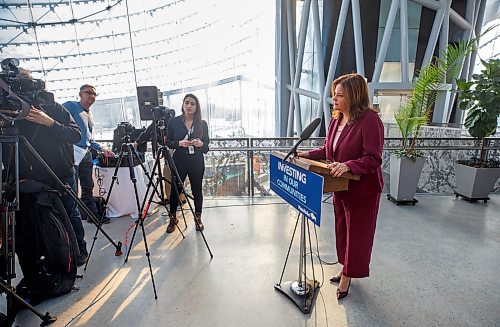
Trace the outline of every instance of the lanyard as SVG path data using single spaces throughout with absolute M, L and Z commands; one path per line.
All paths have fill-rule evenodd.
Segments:
M 191 125 L 190 129 L 188 129 L 188 132 L 184 138 L 185 139 L 189 140 L 190 139 L 192 134 L 193 134 L 194 128 L 194 120 Z M 185 126 L 187 130 L 186 124 L 183 118 L 184 127 Z

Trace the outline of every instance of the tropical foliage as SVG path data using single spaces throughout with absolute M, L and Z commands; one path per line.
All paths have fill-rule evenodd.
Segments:
M 494 134 L 496 131 L 500 114 L 500 59 L 492 59 L 488 61 L 481 60 L 484 67 L 480 74 L 472 74 L 472 81 L 458 80 L 457 84 L 459 92 L 460 105 L 460 109 L 467 110 L 467 115 L 464 124 L 471 136 L 481 139 L 481 146 L 479 160 L 480 166 L 486 161 L 484 148 L 486 143 L 485 138 Z
M 463 40 L 457 43 L 448 45 L 441 57 L 434 57 L 432 62 L 424 67 L 418 72 L 418 76 L 414 80 L 414 88 L 408 102 L 399 106 L 395 111 L 394 115 L 402 137 L 401 148 L 395 152 L 395 156 L 404 156 L 413 159 L 422 155 L 415 149 L 416 141 L 419 135 L 421 127 L 429 122 L 432 116 L 433 108 L 436 101 L 437 91 L 449 89 L 449 84 L 453 83 L 459 74 L 465 58 L 471 51 L 475 49 L 477 38 L 469 40 Z

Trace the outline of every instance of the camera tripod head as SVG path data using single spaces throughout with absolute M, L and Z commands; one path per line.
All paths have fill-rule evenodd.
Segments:
M 131 135 L 129 134 L 125 134 L 121 139 L 122 144 L 127 143 L 131 143 Z
M 15 123 L 15 120 L 5 120 L 0 118 L 0 135 L 19 135 L 19 131 Z

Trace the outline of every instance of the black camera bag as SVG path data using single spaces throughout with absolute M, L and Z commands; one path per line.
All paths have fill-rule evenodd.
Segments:
M 23 278 L 16 287 L 19 295 L 32 305 L 36 305 L 46 299 L 68 293 L 73 287 L 77 271 L 77 259 L 79 252 L 75 235 L 68 216 L 60 199 L 60 194 L 56 191 L 46 188 L 43 184 L 29 180 L 25 180 L 20 183 L 20 198 L 21 208 L 16 217 L 16 252 L 19 259 L 19 264 L 23 273 Z

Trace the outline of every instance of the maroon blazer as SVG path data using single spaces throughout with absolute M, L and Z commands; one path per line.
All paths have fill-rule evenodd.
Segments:
M 333 142 L 339 122 L 338 118 L 330 121 L 324 146 L 309 152 L 309 158 L 317 160 L 328 160 L 332 162 L 337 162 L 344 163 L 350 168 L 352 173 L 361 176 L 360 180 L 349 180 L 349 189 L 345 191 L 334 192 L 337 197 L 354 199 L 381 193 L 383 185 L 383 181 L 381 169 L 384 135 L 383 124 L 377 113 L 371 110 L 364 113 L 358 120 L 353 123 L 346 124 L 338 140 L 336 151 L 333 151 Z

